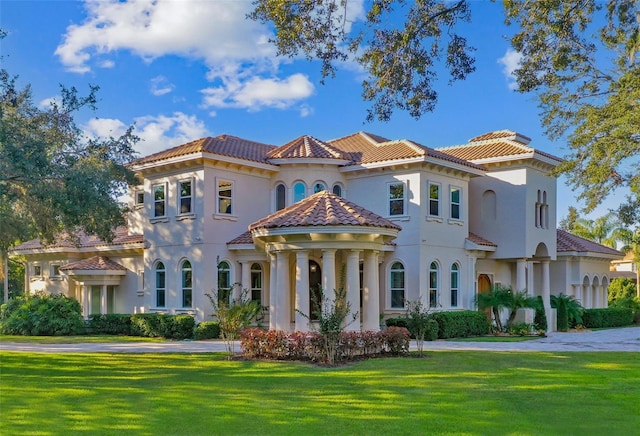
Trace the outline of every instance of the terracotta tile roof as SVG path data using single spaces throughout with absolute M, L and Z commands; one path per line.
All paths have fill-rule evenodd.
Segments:
M 227 245 L 242 244 L 253 244 L 253 239 L 250 231 L 247 231 L 228 242 L 227 241 Z
M 620 256 L 621 257 L 625 255 L 622 252 L 578 236 L 572 234 L 561 229 L 557 229 L 557 252 L 590 252 L 603 254 Z
M 468 144 L 449 147 L 438 148 L 439 151 L 458 158 L 470 161 L 478 161 L 487 159 L 525 155 L 531 158 L 535 153 L 558 162 L 563 162 L 560 158 L 533 148 L 528 145 L 531 139 L 523 135 L 508 129 L 484 134 L 471 139 Z
M 272 228 L 314 226 L 367 226 L 388 228 L 401 230 L 400 226 L 378 215 L 340 197 L 328 191 L 321 191 L 290 206 L 255 222 L 248 227 L 250 231 L 262 228 Z
M 95 256 L 90 258 L 70 263 L 60 268 L 61 271 L 84 270 L 99 270 L 103 271 L 110 270 L 126 270 L 126 268 L 118 263 L 112 260 L 107 257 L 99 256 Z
M 277 147 L 244 139 L 229 135 L 221 135 L 216 137 L 209 137 L 203 138 L 184 144 L 144 157 L 133 162 L 132 165 L 139 165 L 191 154 L 202 153 L 210 153 L 252 161 L 266 163 L 267 154 Z
M 478 142 L 487 140 L 502 139 L 509 139 L 523 143 L 526 145 L 531 141 L 531 138 L 513 131 L 509 130 L 498 130 L 500 131 L 489 132 L 475 137 L 470 139 L 469 142 Z
M 145 242 L 142 234 L 129 234 L 127 226 L 121 226 L 114 230 L 114 238 L 112 242 L 108 243 L 93 235 L 88 235 L 82 231 L 73 236 L 66 234 L 61 235 L 51 244 L 43 245 L 40 239 L 36 239 L 28 241 L 13 248 L 13 251 L 20 251 L 33 250 L 47 248 L 82 248 L 102 246 L 112 246 L 138 244 Z
M 281 147 L 275 148 L 268 153 L 268 158 L 273 159 L 309 158 L 335 159 L 346 160 L 350 160 L 350 156 L 342 151 L 327 143 L 310 136 L 306 135 L 293 140 Z
M 399 140 L 378 142 L 385 139 L 368 133 L 360 132 L 341 138 L 329 141 L 330 144 L 347 153 L 351 156 L 352 164 L 364 164 L 395 160 L 429 156 L 478 169 L 485 169 L 480 166 L 459 158 L 422 145 L 408 140 Z
M 497 247 L 497 244 L 494 243 L 483 238 L 478 235 L 471 232 L 470 231 L 467 239 L 475 244 L 484 246 Z

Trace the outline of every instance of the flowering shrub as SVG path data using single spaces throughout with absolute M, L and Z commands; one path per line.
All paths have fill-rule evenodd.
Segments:
M 257 328 L 247 328 L 240 332 L 242 356 L 248 359 L 301 360 L 318 362 L 325 361 L 323 338 L 318 332 L 295 332 L 288 334 L 282 331 L 270 330 L 264 330 Z M 395 355 L 407 353 L 409 348 L 409 334 L 406 328 L 392 327 L 386 330 L 378 332 L 369 331 L 347 332 L 340 333 L 338 341 L 337 360 L 342 361 L 348 361 L 360 357 L 373 357 L 385 352 Z

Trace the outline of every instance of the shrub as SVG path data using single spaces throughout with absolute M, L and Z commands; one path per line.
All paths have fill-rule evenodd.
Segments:
M 166 315 L 150 313 L 148 314 L 137 314 L 131 315 L 131 333 L 133 336 L 154 337 L 162 337 L 163 335 L 160 324 L 160 316 L 164 316 Z
M 513 323 L 509 329 L 508 332 L 509 334 L 514 335 L 524 336 L 529 335 L 532 331 L 533 325 L 522 322 L 523 323 Z
M 628 308 L 622 308 L 615 307 L 611 308 L 591 309 L 586 309 L 583 314 L 583 324 L 585 328 L 594 328 L 617 327 L 629 325 L 633 323 L 634 319 L 632 309 Z
M 195 321 L 193 317 L 189 315 L 144 314 L 135 314 L 131 316 L 131 334 L 135 336 L 156 337 L 162 337 L 166 339 L 185 339 L 192 338 L 194 334 Z
M 610 281 L 608 288 L 608 300 L 610 304 L 617 300 L 628 298 L 634 298 L 636 295 L 636 285 L 631 279 L 627 278 L 616 278 Z
M 171 317 L 166 317 L 172 320 L 167 324 L 171 327 L 169 331 L 165 331 L 164 337 L 168 339 L 177 339 L 175 340 L 192 339 L 194 336 L 195 324 L 195 320 L 193 316 L 188 315 L 184 314 L 185 315 L 178 315 Z
M 131 335 L 131 314 L 93 314 L 89 316 L 87 326 L 91 333 L 96 334 L 121 335 Z
M 382 331 L 381 334 L 384 339 L 385 349 L 388 352 L 394 355 L 398 355 L 407 353 L 409 349 L 410 338 L 409 331 L 403 327 L 396 327 L 394 326 Z
M 0 311 L 0 330 L 3 334 L 51 336 L 75 335 L 84 333 L 84 323 L 79 302 L 75 299 L 58 294 L 49 295 L 45 294 L 38 294 L 31 296 L 25 295 L 16 297 L 3 305 Z
M 196 340 L 216 339 L 220 337 L 220 326 L 219 322 L 215 321 L 206 321 L 198 324 L 195 329 L 195 333 L 194 335 Z
M 401 327 L 408 328 L 408 326 L 407 319 L 403 317 L 399 317 L 395 318 L 389 318 L 385 321 L 385 325 L 388 327 Z
M 548 327 L 545 308 L 544 307 L 543 301 L 541 296 L 537 296 L 536 298 L 538 302 L 535 308 L 534 323 L 534 328 L 539 331 L 547 331 Z
M 438 323 L 438 338 L 443 339 L 473 336 L 479 336 L 488 334 L 490 330 L 490 325 L 484 313 L 475 311 L 452 311 L 436 312 L 431 315 L 432 319 Z

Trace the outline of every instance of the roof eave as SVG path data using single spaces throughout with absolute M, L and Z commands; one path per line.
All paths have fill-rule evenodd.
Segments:
M 344 159 L 334 158 L 273 158 L 268 161 L 274 165 L 303 164 L 311 164 L 330 165 L 334 165 L 339 166 L 346 165 L 352 162 L 352 161 Z

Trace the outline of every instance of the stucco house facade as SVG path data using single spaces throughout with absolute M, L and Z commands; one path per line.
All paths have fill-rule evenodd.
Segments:
M 132 188 L 127 228 L 117 229 L 115 240 L 108 244 L 83 234 L 73 243 L 64 238 L 46 247 L 36 240 L 15 247 L 14 253 L 25 255 L 28 261 L 26 282 L 30 291 L 43 290 L 71 295 L 81 301 L 84 313 L 188 313 L 200 321 L 211 319 L 212 306 L 206 295 L 222 291 L 238 298 L 242 290 L 264 307 L 264 323 L 274 329 L 307 331 L 309 321 L 298 313 L 310 314 L 319 290 L 345 289 L 348 300 L 361 319 L 348 329 L 378 330 L 382 319 L 404 313 L 407 301 L 421 300 L 433 310 L 474 310 L 476 294 L 498 283 L 542 297 L 549 312 L 550 293 L 574 295 L 587 307 L 605 307 L 610 262 L 623 254 L 556 229 L 556 179 L 549 174 L 561 159 L 530 147 L 530 139 L 509 129 L 477 136 L 464 145 L 434 149 L 409 140 L 392 140 L 363 131 L 327 142 L 305 135 L 279 147 L 225 135 L 200 139 L 137 160 L 131 164 L 144 183 Z

